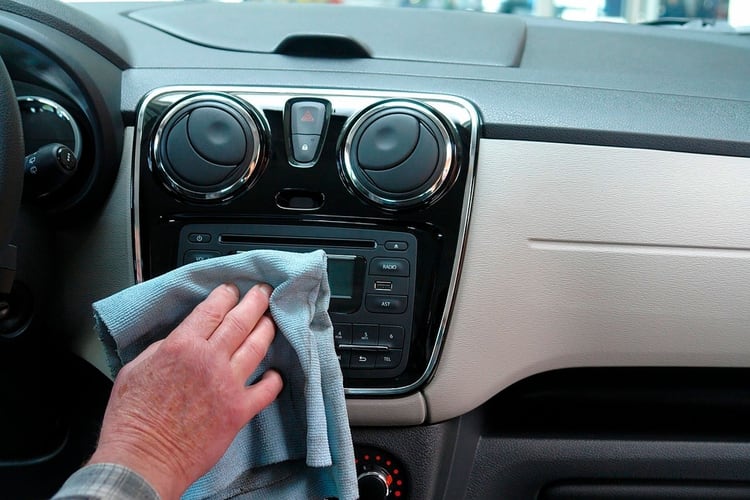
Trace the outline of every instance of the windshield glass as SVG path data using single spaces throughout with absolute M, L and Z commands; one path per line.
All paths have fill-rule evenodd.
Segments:
M 694 27 L 723 29 L 742 28 L 750 27 L 750 0 L 276 0 L 285 3 L 324 3 L 345 5 L 440 9 L 445 10 L 464 10 L 549 17 L 580 21 L 597 21 L 627 23 L 644 23 L 680 27 Z M 203 0 L 207 1 L 223 1 L 229 3 L 240 3 L 244 1 L 269 2 L 274 0 Z M 87 2 L 103 0 L 64 0 L 70 2 Z M 195 0 L 155 0 L 159 1 L 197 1 Z M 132 0 L 107 0 L 111 1 L 134 1 Z

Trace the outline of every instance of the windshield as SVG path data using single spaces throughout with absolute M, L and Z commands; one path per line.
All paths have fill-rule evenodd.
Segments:
M 557 18 L 580 21 L 598 21 L 624 23 L 644 23 L 679 27 L 684 26 L 693 27 L 726 29 L 750 27 L 750 0 L 275 0 L 284 3 L 324 3 L 346 5 L 437 9 L 448 10 L 468 10 L 495 13 L 515 14 Z M 269 2 L 274 0 L 202 0 L 206 1 L 222 1 L 228 3 L 240 3 L 244 1 Z M 103 0 L 63 0 L 73 3 L 78 2 L 90 2 Z M 197 1 L 195 0 L 147 0 L 152 1 Z M 134 0 L 104 0 L 113 2 Z

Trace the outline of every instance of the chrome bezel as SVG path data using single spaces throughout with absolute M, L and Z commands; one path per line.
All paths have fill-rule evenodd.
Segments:
M 267 159 L 265 153 L 270 128 L 264 116 L 249 105 L 231 96 L 214 93 L 196 93 L 176 102 L 162 117 L 150 144 L 150 152 L 151 162 L 149 166 L 152 171 L 156 171 L 164 186 L 169 190 L 187 199 L 201 201 L 222 201 L 229 200 L 247 185 L 257 170 L 262 168 Z M 206 192 L 193 190 L 185 186 L 168 171 L 161 158 L 161 141 L 166 130 L 172 123 L 173 119 L 190 106 L 197 103 L 210 103 L 218 102 L 229 106 L 245 119 L 250 129 L 253 141 L 253 149 L 250 156 L 250 160 L 243 168 L 242 175 L 229 185 L 215 191 Z
M 376 388 L 344 388 L 345 394 L 353 396 L 378 396 L 383 397 L 403 395 L 416 391 L 430 380 L 435 370 L 455 301 L 457 286 L 460 277 L 467 238 L 475 185 L 476 161 L 480 122 L 479 115 L 473 104 L 459 97 L 439 94 L 380 91 L 366 91 L 310 88 L 233 86 L 171 86 L 155 89 L 145 96 L 138 110 L 136 126 L 132 192 L 134 249 L 134 273 L 138 283 L 143 281 L 143 258 L 141 244 L 140 215 L 140 164 L 142 152 L 141 147 L 146 119 L 146 109 L 152 101 L 175 103 L 185 97 L 197 93 L 230 93 L 237 98 L 261 109 L 283 112 L 284 105 L 288 99 L 313 96 L 329 100 L 332 104 L 332 114 L 338 115 L 353 116 L 365 108 L 387 99 L 399 99 L 423 102 L 436 109 L 450 121 L 468 129 L 470 133 L 466 155 L 466 179 L 456 251 L 444 309 L 440 318 L 435 343 L 423 374 L 414 382 L 398 387 Z
M 78 124 L 68 110 L 57 102 L 47 98 L 31 95 L 23 95 L 21 96 L 17 96 L 17 101 L 20 105 L 21 102 L 28 103 L 36 102 L 42 105 L 46 105 L 52 107 L 57 115 L 67 121 L 70 125 L 73 133 L 74 145 L 73 151 L 77 159 L 80 160 L 82 151 L 82 135 Z
M 358 115 L 352 117 L 345 123 L 342 136 L 343 142 L 343 147 L 339 146 L 340 155 L 338 164 L 340 176 L 345 183 L 366 199 L 380 206 L 390 209 L 397 209 L 411 207 L 429 202 L 446 187 L 446 182 L 459 175 L 460 165 L 455 161 L 456 155 L 456 145 L 455 132 L 451 133 L 445 125 L 443 120 L 432 109 L 425 105 L 411 100 L 389 100 L 377 104 Z M 439 177 L 429 186 L 419 194 L 405 199 L 396 199 L 384 197 L 372 192 L 360 178 L 364 174 L 354 167 L 351 160 L 353 141 L 359 130 L 372 117 L 384 111 L 404 108 L 420 113 L 430 120 L 440 133 L 440 137 L 445 153 L 443 164 L 438 167 L 441 171 Z

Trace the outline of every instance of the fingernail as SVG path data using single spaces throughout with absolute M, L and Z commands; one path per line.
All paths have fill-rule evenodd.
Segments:
M 272 367 L 265 373 L 272 372 L 276 372 L 279 376 L 282 382 L 282 390 L 287 387 L 286 386 L 286 380 L 284 376 L 280 370 L 274 367 Z
M 269 285 L 265 283 L 263 283 L 258 285 L 258 289 L 265 295 L 268 297 L 272 294 L 273 288 Z
M 237 296 L 239 296 L 239 290 L 237 286 L 235 284 L 231 283 L 224 283 L 222 286 L 226 288 L 226 289 L 230 291 Z

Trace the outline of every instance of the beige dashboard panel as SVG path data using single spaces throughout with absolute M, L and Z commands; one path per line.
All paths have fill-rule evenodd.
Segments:
M 457 300 L 435 377 L 425 391 L 430 422 L 448 419 L 473 409 L 512 383 L 534 374 L 558 368 L 596 366 L 750 366 L 750 159 L 609 147 L 496 140 L 484 140 L 480 142 L 475 201 Z
M 347 399 L 347 411 L 351 425 L 356 426 L 409 426 L 423 424 L 426 419 L 426 406 L 424 398 L 421 392 L 407 396 L 387 399 Z

